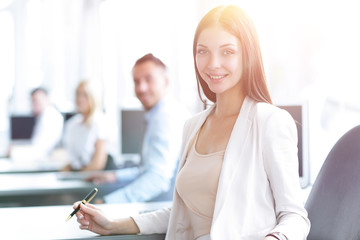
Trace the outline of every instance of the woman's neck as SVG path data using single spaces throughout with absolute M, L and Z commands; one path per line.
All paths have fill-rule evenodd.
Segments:
M 238 94 L 236 95 L 231 97 L 222 95 L 218 95 L 217 97 L 216 106 L 214 114 L 218 117 L 230 117 L 236 115 L 236 117 L 239 113 L 246 95 L 242 94 Z

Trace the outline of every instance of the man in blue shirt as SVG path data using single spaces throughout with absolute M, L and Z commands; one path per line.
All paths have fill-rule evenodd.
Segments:
M 95 183 L 114 182 L 114 181 L 125 182 L 132 181 L 131 183 L 105 196 L 104 199 L 106 203 L 116 203 L 137 202 L 150 201 L 169 190 L 171 186 L 171 181 L 174 175 L 180 153 L 182 137 L 182 130 L 186 119 L 190 116 L 187 110 L 173 98 L 166 94 L 169 83 L 166 71 L 166 66 L 162 61 L 151 54 L 148 54 L 137 60 L 133 68 L 133 76 L 136 96 L 142 104 L 146 112 L 145 117 L 146 127 L 142 147 L 140 168 L 130 168 L 117 170 L 117 172 L 91 178 Z

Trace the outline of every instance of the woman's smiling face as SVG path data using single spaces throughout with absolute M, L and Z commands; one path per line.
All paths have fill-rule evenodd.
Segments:
M 240 42 L 238 38 L 218 26 L 213 26 L 203 30 L 199 36 L 196 47 L 196 66 L 201 77 L 208 85 L 211 91 L 218 95 L 226 92 L 234 87 L 241 89 L 240 80 L 243 72 L 242 65 L 242 55 Z

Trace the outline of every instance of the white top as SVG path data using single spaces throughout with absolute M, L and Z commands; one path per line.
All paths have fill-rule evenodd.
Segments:
M 62 115 L 54 107 L 50 105 L 44 110 L 42 114 L 37 117 L 31 139 L 31 145 L 32 147 L 31 156 L 28 157 L 36 160 L 45 158 L 57 145 L 60 141 L 62 136 L 63 130 L 63 124 L 64 120 Z
M 110 140 L 110 129 L 108 121 L 103 113 L 98 112 L 94 114 L 90 127 L 83 123 L 83 115 L 79 114 L 75 115 L 67 121 L 65 125 L 64 139 L 64 147 L 68 155 L 70 162 L 71 167 L 76 170 L 78 170 L 87 165 L 91 162 L 93 155 L 95 151 L 95 143 L 99 140 Z

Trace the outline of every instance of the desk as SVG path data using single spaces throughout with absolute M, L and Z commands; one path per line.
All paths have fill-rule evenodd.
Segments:
M 32 153 L 28 150 L 32 148 L 29 144 L 22 145 L 12 146 L 12 151 L 11 158 L 5 157 L 0 158 L 0 173 L 23 173 L 46 172 L 51 172 L 58 171 L 64 168 L 68 163 L 68 158 L 66 153 L 64 149 L 60 148 L 55 149 L 51 152 L 50 156 L 40 159 L 33 159 L 30 157 Z
M 30 206 L 59 205 L 70 204 L 83 198 L 91 189 L 95 187 L 99 188 L 98 197 L 101 197 L 125 185 L 126 183 L 105 184 L 99 186 L 92 183 L 83 181 L 82 179 L 92 173 L 88 172 L 83 173 L 77 172 L 66 173 L 58 172 L 50 172 L 46 173 L 36 173 L 0 174 L 0 207 Z
M 118 236 L 96 237 L 98 235 L 89 231 L 79 229 L 79 225 L 74 217 L 67 222 L 64 221 L 73 209 L 71 205 L 67 205 L 65 206 L 30 207 L 16 208 L 0 208 L 0 224 L 1 228 L 0 235 L 0 239 L 14 240 L 23 239 L 31 240 L 34 239 L 38 240 L 47 239 L 125 239 L 138 239 L 157 240 L 164 239 L 164 234 L 145 236 L 136 235 L 130 236 Z M 144 203 L 122 204 L 109 204 L 97 205 L 109 218 L 119 218 L 137 214 L 142 211 L 149 211 L 171 206 L 171 202 L 158 202 L 156 203 Z
M 24 162 L 14 161 L 9 158 L 0 158 L 0 174 L 15 173 L 27 173 L 46 172 L 50 172 L 59 171 L 64 165 L 63 163 L 59 162 L 44 161 L 40 161 Z

